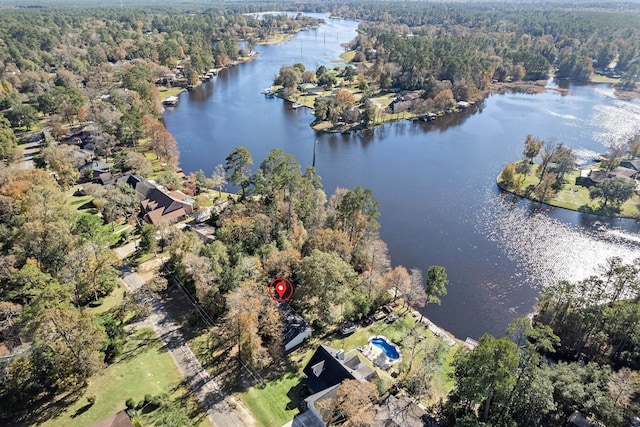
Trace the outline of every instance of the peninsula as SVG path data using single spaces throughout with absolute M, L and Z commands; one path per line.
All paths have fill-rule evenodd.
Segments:
M 554 141 L 543 141 L 529 134 L 525 141 L 523 153 L 524 159 L 507 164 L 497 178 L 497 185 L 503 190 L 535 201 L 562 208 L 588 213 L 612 217 L 638 218 L 640 201 L 637 189 L 640 170 L 640 160 L 637 153 L 640 148 L 640 136 L 637 135 L 626 144 L 612 147 L 605 155 L 596 157 L 593 163 L 581 166 L 576 165 L 576 156 L 572 149 Z M 533 160 L 540 158 L 538 164 Z

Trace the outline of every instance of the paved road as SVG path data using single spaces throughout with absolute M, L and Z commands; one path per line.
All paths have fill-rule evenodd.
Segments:
M 152 304 L 152 314 L 147 318 L 154 330 L 163 342 L 178 368 L 183 375 L 195 395 L 207 412 L 209 419 L 214 426 L 221 427 L 232 427 L 249 426 L 254 424 L 250 414 L 240 413 L 241 408 L 230 398 L 226 396 L 218 383 L 206 371 L 188 345 L 177 326 L 172 320 L 160 300 L 150 294 L 144 294 L 139 298 Z M 144 280 L 137 274 L 126 269 L 122 279 L 128 289 L 132 291 L 141 288 L 144 284 Z
M 40 144 L 41 140 L 39 136 L 34 136 L 35 140 L 33 140 L 21 146 L 23 153 L 23 157 L 21 163 L 21 169 L 26 170 L 33 169 L 33 158 L 36 153 L 40 150 Z

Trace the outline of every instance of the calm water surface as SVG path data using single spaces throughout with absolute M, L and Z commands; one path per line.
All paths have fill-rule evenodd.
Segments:
M 445 265 L 451 284 L 441 306 L 427 306 L 425 314 L 458 337 L 478 337 L 487 332 L 502 336 L 509 319 L 530 313 L 541 288 L 560 279 L 578 280 L 592 273 L 607 257 L 618 255 L 629 260 L 640 255 L 640 237 L 635 221 L 609 219 L 607 232 L 594 232 L 595 217 L 565 210 L 550 208 L 499 193 L 494 179 L 508 162 L 520 158 L 525 136 L 530 133 L 546 140 L 552 137 L 574 148 L 584 160 L 615 142 L 624 141 L 640 130 L 640 103 L 617 101 L 607 85 L 571 86 L 569 95 L 563 96 L 552 90 L 540 95 L 512 94 L 494 95 L 465 113 L 451 115 L 432 123 L 401 122 L 350 135 L 316 134 L 309 126 L 314 116 L 306 109 L 293 110 L 281 99 L 267 99 L 259 92 L 270 84 L 280 67 L 301 61 L 311 70 L 320 65 L 335 66 L 342 44 L 354 38 L 357 22 L 330 19 L 318 30 L 302 32 L 286 43 L 255 48 L 260 53 L 255 61 L 222 71 L 216 79 L 180 96 L 180 105 L 165 112 L 166 126 L 179 142 L 182 166 L 187 173 L 202 168 L 208 175 L 238 144 L 248 147 L 258 165 L 271 149 L 280 148 L 295 155 L 303 167 L 311 164 L 314 140 L 318 139 L 316 167 L 329 194 L 337 187 L 369 186 L 381 203 L 381 236 L 388 244 L 393 264 L 426 269 L 431 265 Z

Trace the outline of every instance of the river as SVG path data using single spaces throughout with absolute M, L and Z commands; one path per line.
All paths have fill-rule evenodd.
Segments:
M 494 180 L 507 163 L 520 158 L 527 133 L 545 139 L 553 138 L 577 150 L 584 160 L 615 142 L 624 141 L 640 130 L 640 103 L 615 100 L 610 85 L 570 85 L 568 96 L 552 90 L 537 95 L 515 94 L 494 95 L 466 111 L 429 123 L 399 122 L 348 135 L 316 134 L 309 126 L 314 116 L 305 108 L 293 110 L 286 102 L 261 96 L 260 91 L 271 84 L 280 67 L 300 61 L 314 71 L 319 65 L 336 66 L 343 44 L 354 38 L 357 22 L 327 18 L 327 23 L 318 29 L 298 33 L 292 40 L 275 45 L 259 46 L 256 60 L 222 71 L 214 80 L 180 96 L 179 105 L 164 112 L 166 126 L 179 142 L 182 168 L 188 173 L 202 168 L 208 175 L 238 144 L 248 147 L 258 165 L 271 149 L 278 148 L 295 155 L 303 168 L 312 162 L 314 140 L 317 140 L 316 167 L 328 195 L 339 187 L 370 187 L 381 204 L 380 235 L 388 245 L 392 264 L 425 269 L 432 265 L 445 265 L 450 282 L 441 306 L 429 305 L 423 311 L 431 320 L 461 338 L 479 338 L 484 332 L 502 336 L 510 319 L 530 313 L 542 288 L 561 279 L 577 280 L 592 274 L 609 256 L 618 255 L 628 260 L 640 256 L 640 229 L 634 220 L 606 219 L 545 206 L 499 193 Z M 607 231 L 596 231 L 592 223 L 605 222 Z

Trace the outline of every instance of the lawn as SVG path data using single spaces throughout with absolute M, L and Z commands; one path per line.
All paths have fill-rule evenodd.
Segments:
M 174 87 L 170 88 L 162 87 L 164 88 L 160 88 L 159 92 L 160 96 L 163 100 L 171 96 L 176 96 L 183 92 L 186 89 L 179 87 Z
M 293 419 L 294 416 L 299 413 L 298 404 L 301 400 L 297 393 L 302 389 L 300 379 L 297 373 L 287 372 L 277 378 L 255 387 L 251 387 L 246 391 L 238 395 L 250 410 L 257 422 L 257 425 L 267 427 L 279 427 Z
M 621 79 L 617 79 L 601 75 L 595 74 L 594 73 L 590 79 L 591 82 L 596 83 L 619 83 Z
M 93 199 L 93 196 L 86 195 L 84 196 L 74 196 L 74 193 L 79 190 L 82 189 L 82 185 L 75 185 L 65 192 L 66 200 L 66 204 L 79 211 L 84 211 L 84 213 L 93 213 L 97 212 L 94 206 L 90 203 Z
M 137 402 L 141 401 L 146 394 L 167 396 L 166 401 L 172 402 L 184 408 L 194 422 L 200 426 L 208 426 L 209 423 L 205 415 L 190 396 L 182 377 L 173 361 L 152 329 L 146 328 L 137 331 L 128 339 L 124 351 L 119 360 L 91 378 L 88 386 L 76 401 L 61 411 L 56 417 L 37 425 L 48 426 L 85 426 L 108 417 L 125 408 L 125 401 L 131 397 Z M 157 425 L 156 421 L 160 411 L 156 410 L 137 416 L 142 426 Z M 87 405 L 86 396 L 94 395 L 96 399 L 93 405 Z

